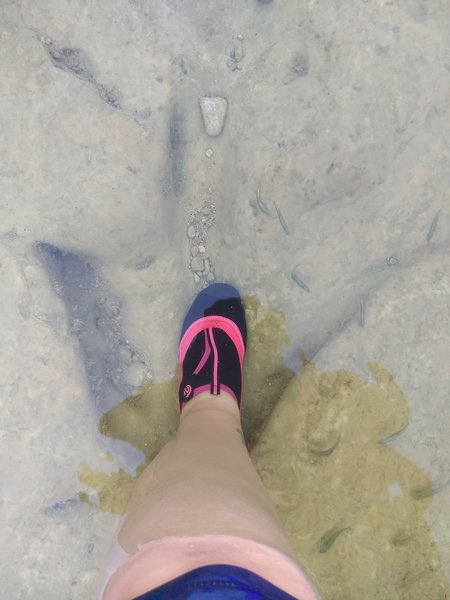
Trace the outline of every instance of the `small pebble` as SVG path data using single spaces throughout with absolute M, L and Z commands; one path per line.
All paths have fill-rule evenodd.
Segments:
M 87 585 L 92 584 L 92 581 L 95 581 L 96 577 L 96 569 L 84 569 L 77 572 L 74 576 L 72 581 L 72 585 L 77 585 L 77 588 L 85 589 Z
M 121 344 L 118 349 L 118 353 L 123 361 L 127 363 L 131 363 L 132 358 L 132 354 L 131 349 L 127 346 L 123 344 Z
M 208 274 L 206 278 L 207 282 L 211 283 L 211 282 L 215 281 L 215 275 L 212 272 L 208 273 Z
M 204 269 L 204 262 L 203 258 L 197 256 L 197 257 L 192 258 L 191 263 L 191 269 L 194 271 L 198 272 L 202 272 Z
M 193 225 L 189 225 L 187 229 L 187 236 L 189 239 L 193 239 L 196 235 L 196 230 L 194 226 Z
M 204 262 L 204 268 L 203 272 L 204 274 L 208 274 L 210 271 L 210 266 L 209 259 L 206 258 Z
M 140 363 L 141 362 L 131 363 L 126 373 L 125 378 L 126 383 L 127 383 L 133 387 L 137 387 L 141 385 L 145 378 L 147 370 L 144 364 Z
M 244 36 L 242 34 L 238 34 L 237 36 L 237 40 L 239 41 L 243 41 L 244 40 Z
M 198 249 L 200 253 L 205 253 L 206 251 L 206 249 L 204 245 L 200 245 L 199 244 Z
M 214 153 L 212 148 L 208 148 L 205 152 L 205 154 L 207 158 L 211 158 L 212 157 Z
M 194 245 L 194 246 L 191 247 L 191 256 L 193 257 L 197 256 L 198 252 L 199 252 L 198 247 Z
M 389 266 L 393 266 L 398 264 L 398 260 L 397 258 L 393 256 L 388 256 L 386 260 L 386 264 Z
M 208 206 L 204 206 L 201 211 L 203 215 L 208 216 L 210 213 L 210 207 Z
M 198 284 L 198 282 L 199 284 L 201 279 L 200 276 L 196 273 L 194 273 L 194 282 Z

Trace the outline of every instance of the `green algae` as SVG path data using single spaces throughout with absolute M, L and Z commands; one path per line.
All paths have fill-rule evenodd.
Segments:
M 82 463 L 79 470 L 78 477 L 81 483 L 96 491 L 98 499 L 98 505 L 100 509 L 105 512 L 110 512 L 118 514 L 122 513 L 131 494 L 136 478 L 121 469 L 112 473 L 106 473 L 93 469 L 86 463 Z M 81 492 L 79 495 L 80 499 L 90 504 L 94 503 L 88 494 Z
M 426 510 L 432 499 L 423 495 L 419 501 L 411 495 L 410 490 L 428 488 L 429 480 L 419 468 L 388 445 L 378 444 L 379 440 L 401 429 L 408 420 L 408 406 L 404 396 L 390 374 L 380 362 L 371 362 L 368 367 L 375 377 L 375 383 L 368 383 L 355 374 L 343 370 L 320 374 L 312 364 L 306 364 L 302 372 L 292 380 L 277 404 L 251 457 L 274 502 L 299 561 L 311 575 L 324 597 L 336 600 L 349 600 L 362 598 L 378 600 L 431 599 L 444 600 L 448 588 L 426 518 Z M 311 453 L 311 447 L 321 446 L 321 440 L 329 440 L 337 429 L 342 432 L 339 444 L 330 456 L 318 457 Z M 344 535 L 336 538 L 325 554 L 320 549 L 327 532 L 336 532 L 343 522 L 349 528 Z

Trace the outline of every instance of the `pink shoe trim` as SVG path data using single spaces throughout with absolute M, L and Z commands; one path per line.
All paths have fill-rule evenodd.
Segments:
M 207 316 L 194 321 L 188 328 L 182 338 L 179 345 L 179 359 L 182 364 L 190 345 L 195 337 L 202 331 L 207 328 L 217 328 L 223 330 L 231 339 L 235 346 L 238 353 L 240 364 L 242 369 L 243 362 L 245 351 L 245 347 L 241 332 L 236 324 L 231 320 L 225 317 L 217 316 Z
M 213 364 L 213 380 L 212 393 L 216 395 L 219 393 L 218 372 L 218 365 L 219 361 L 217 347 L 214 338 L 213 329 L 208 329 L 210 339 L 213 350 L 214 359 Z
M 211 352 L 211 348 L 209 342 L 207 332 L 207 330 L 204 331 L 205 339 L 205 350 L 202 357 L 199 362 L 195 370 L 194 371 L 194 375 L 197 375 L 201 370 L 207 361 L 209 357 Z
M 225 385 L 221 384 L 221 391 L 223 391 L 230 395 L 233 398 L 238 402 L 236 395 L 233 391 L 232 389 Z
M 196 396 L 206 391 L 210 391 L 210 384 L 205 384 L 207 385 L 200 386 L 194 389 L 194 391 L 193 395 L 191 399 Z
M 208 384 L 194 388 L 193 394 L 190 400 L 194 398 L 196 396 L 202 393 L 207 391 L 209 392 L 211 387 L 210 384 Z M 185 406 L 189 403 L 189 400 L 183 400 L 179 405 L 180 415 L 183 410 Z

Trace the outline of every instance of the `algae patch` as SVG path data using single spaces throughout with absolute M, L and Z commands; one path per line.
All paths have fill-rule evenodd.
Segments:
M 124 510 L 131 493 L 136 479 L 121 469 L 110 474 L 92 469 L 87 463 L 82 463 L 78 474 L 79 482 L 96 491 L 96 495 L 98 499 L 98 505 L 101 511 L 121 514 Z M 91 504 L 95 502 L 90 495 L 84 492 L 80 492 L 80 499 Z
M 143 453 L 148 461 L 152 459 L 167 442 L 175 435 L 179 420 L 177 403 L 178 387 L 178 375 L 165 382 L 157 382 L 151 381 L 136 394 L 127 398 L 122 402 L 102 416 L 99 425 L 99 432 L 106 436 L 127 442 Z
M 427 477 L 419 468 L 380 440 L 402 429 L 408 421 L 408 405 L 399 387 L 381 363 L 372 361 L 368 367 L 375 377 L 375 383 L 368 383 L 355 374 L 343 370 L 320 374 L 310 362 L 291 382 L 277 404 L 257 444 L 251 452 L 252 459 L 274 502 L 299 561 L 311 575 L 324 597 L 336 600 L 368 599 L 411 600 L 429 598 L 444 600 L 446 585 L 435 546 L 426 519 L 426 509 L 432 500 L 424 493 L 414 495 L 414 490 L 430 490 L 430 485 Z M 339 443 L 331 454 L 317 455 L 311 449 L 325 447 L 336 438 L 336 432 L 340 432 Z

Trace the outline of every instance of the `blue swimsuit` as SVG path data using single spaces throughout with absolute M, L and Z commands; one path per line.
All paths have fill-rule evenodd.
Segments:
M 201 567 L 190 571 L 162 585 L 155 589 L 140 596 L 134 600 L 296 600 L 294 597 L 252 572 L 237 566 L 219 564 Z

